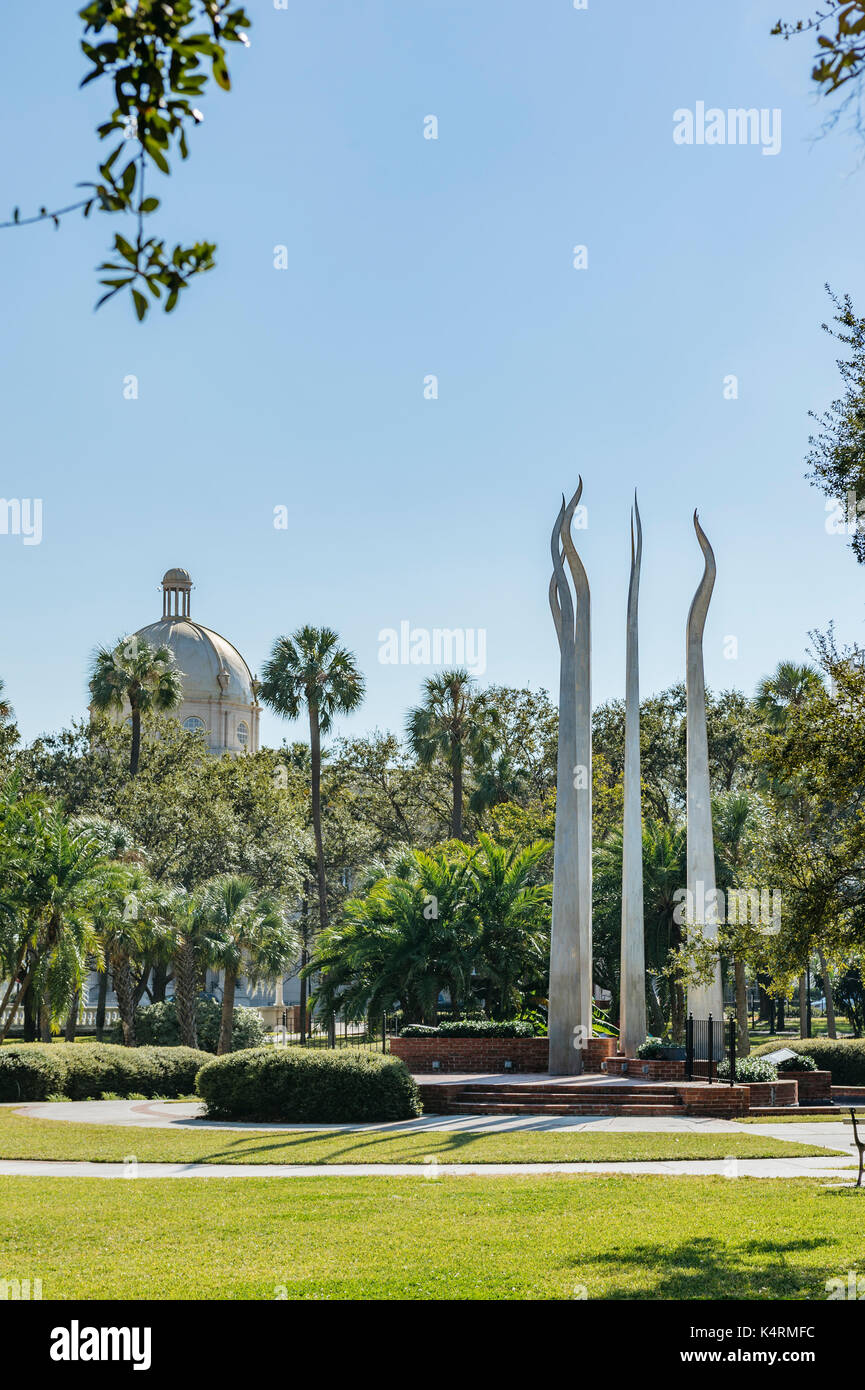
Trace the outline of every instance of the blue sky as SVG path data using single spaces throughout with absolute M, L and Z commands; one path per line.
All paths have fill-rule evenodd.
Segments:
M 160 575 L 174 564 L 193 572 L 193 616 L 231 637 L 256 671 L 277 635 L 308 621 L 336 626 L 367 674 L 367 702 L 341 729 L 399 728 L 429 669 L 379 663 L 379 631 L 400 625 L 486 630 L 486 681 L 557 688 L 557 646 L 547 603 L 550 532 L 561 494 L 583 473 L 589 526 L 577 535 L 593 589 L 595 700 L 623 694 L 629 498 L 637 486 L 644 528 L 640 681 L 645 694 L 683 677 L 685 616 L 702 567 L 690 520 L 695 505 L 717 554 L 718 578 L 704 641 L 708 684 L 748 690 L 782 658 L 803 658 L 808 630 L 835 621 L 844 640 L 862 640 L 862 576 L 842 537 L 825 533 L 824 498 L 803 479 L 809 407 L 822 409 L 838 391 L 824 281 L 865 305 L 861 244 L 865 191 L 856 140 L 840 132 L 817 140 L 823 114 L 810 89 L 811 41 L 769 38 L 778 11 L 800 14 L 792 0 L 643 0 L 576 11 L 568 0 L 290 0 L 286 11 L 252 0 L 251 50 L 233 50 L 234 92 L 208 96 L 189 162 L 163 183 L 157 229 L 172 239 L 216 239 L 219 268 L 189 290 L 175 314 L 138 325 L 124 302 L 94 312 L 97 265 L 116 228 L 106 216 L 2 233 L 0 496 L 43 499 L 43 543 L 0 535 L 0 671 L 27 739 L 84 711 L 90 650 L 160 616 Z M 34 26 L 24 6 L 8 7 L 0 65 L 0 212 L 73 201 L 76 181 L 93 178 L 109 93 L 76 87 L 84 68 L 74 3 L 55 1 L 33 62 Z M 753 146 L 675 145 L 673 112 L 697 104 L 782 110 L 782 151 L 772 158 Z M 424 376 L 438 375 L 439 399 L 424 400 Z M 268 714 L 262 736 L 278 742 L 284 728 Z M 572 268 L 574 245 L 588 246 L 588 269 Z M 289 269 L 273 269 L 274 246 L 288 246 Z M 123 399 L 126 375 L 138 376 L 139 399 Z M 423 139 L 425 116 L 438 118 L 439 140 Z M 738 376 L 738 400 L 723 399 L 726 375 Z M 272 526 L 278 505 L 288 507 L 288 529 Z M 737 659 L 723 656 L 727 637 L 737 638 Z

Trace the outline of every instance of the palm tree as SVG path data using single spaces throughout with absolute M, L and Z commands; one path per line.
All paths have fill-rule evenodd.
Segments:
M 94 655 L 89 685 L 93 708 L 100 711 L 122 710 L 127 703 L 130 710 L 132 734 L 130 757 L 130 776 L 136 777 L 139 765 L 141 734 L 141 715 L 152 711 L 167 712 L 175 708 L 182 700 L 182 683 L 173 652 L 166 644 L 156 648 L 135 635 L 119 641 L 113 648 L 99 648 Z
M 119 1012 L 123 1043 L 127 1046 L 136 1046 L 135 1020 L 136 996 L 133 962 L 149 959 L 165 947 L 168 934 L 163 915 L 163 907 L 160 891 L 141 864 L 122 864 L 116 863 L 107 878 L 97 911 L 96 922 L 107 966 L 111 968 L 111 976 Z
M 447 989 L 455 1012 L 470 1003 L 472 973 L 476 962 L 480 933 L 470 906 L 470 854 L 457 863 L 449 861 L 443 852 L 412 851 L 393 873 L 373 883 L 365 897 L 349 899 L 344 904 L 340 922 L 322 934 L 306 973 L 318 973 L 321 981 L 315 998 L 329 1015 L 341 1007 L 349 1018 L 378 1017 L 399 1002 L 407 1021 L 435 1022 L 439 994 Z
M 478 971 L 489 980 L 491 988 L 486 1003 L 491 1016 L 506 1019 L 514 1016 L 521 1004 L 518 984 L 521 978 L 543 975 L 549 944 L 551 884 L 537 882 L 540 867 L 552 847 L 549 841 L 540 840 L 522 849 L 501 845 L 482 832 L 475 852 L 464 851 L 471 881 L 470 908 L 480 929 Z
M 297 933 L 287 920 L 283 909 L 275 900 L 258 892 L 253 878 L 243 875 L 226 875 L 210 881 L 201 898 L 201 919 L 206 935 L 209 961 L 224 972 L 222 1011 L 217 1055 L 222 1055 L 232 1050 L 234 1003 L 238 978 L 243 974 L 254 984 L 262 980 L 272 980 L 296 958 L 299 943 Z
M 822 688 L 823 683 L 818 672 L 811 666 L 790 661 L 781 661 L 772 675 L 765 677 L 759 682 L 754 703 L 772 730 L 783 730 L 790 709 L 801 705 L 809 695 Z
M 295 632 L 292 637 L 279 637 L 264 667 L 260 690 L 262 701 L 284 718 L 295 720 L 306 708 L 309 724 L 311 763 L 311 811 L 315 841 L 320 929 L 326 930 L 328 923 L 326 877 L 321 818 L 320 786 L 321 774 L 321 737 L 330 731 L 335 716 L 356 710 L 364 698 L 365 684 L 353 654 L 339 646 L 339 635 L 330 628 L 317 628 L 307 625 Z
M 5 936 L 5 971 L 9 984 L 0 1005 L 0 1043 L 6 1038 L 15 1013 L 32 988 L 42 1010 L 43 1028 L 64 1018 L 75 990 L 81 988 L 89 957 L 100 957 L 100 945 L 93 929 L 93 911 L 108 868 L 101 846 L 91 832 L 70 822 L 59 808 L 46 805 L 39 797 L 4 801 L 0 814 L 7 866 L 12 875 L 4 881 L 3 906 L 12 910 L 13 927 Z M 16 982 L 19 986 L 16 998 L 11 997 Z
M 464 768 L 468 757 L 474 758 L 480 765 L 488 767 L 491 760 L 489 738 L 496 717 L 483 701 L 474 695 L 475 682 L 466 670 L 454 669 L 429 678 L 423 685 L 423 702 L 407 714 L 406 731 L 409 745 L 423 767 L 428 768 L 438 760 L 444 760 L 449 766 L 452 789 L 451 838 L 460 839 L 462 834 Z
M 0 724 L 5 724 L 13 718 L 14 712 L 11 705 L 8 700 L 4 695 L 5 683 L 0 678 Z
M 205 929 L 204 892 L 192 893 L 179 886 L 167 895 L 164 912 L 172 927 L 171 955 L 174 968 L 174 999 L 181 1044 L 191 1048 L 198 1048 L 196 1008 L 203 967 L 205 963 L 207 940 Z

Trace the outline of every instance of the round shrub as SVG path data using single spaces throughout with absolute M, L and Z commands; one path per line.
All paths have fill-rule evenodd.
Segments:
M 107 1094 L 119 1096 L 172 1097 L 193 1094 L 197 1073 L 208 1054 L 185 1048 L 132 1048 L 94 1043 L 81 1045 L 59 1044 L 23 1044 L 0 1048 L 0 1100 L 44 1100 L 50 1095 L 62 1095 L 70 1099 L 98 1099 Z
M 181 1040 L 174 998 L 166 1001 L 138 1007 L 135 1011 L 136 1038 L 139 1045 L 168 1046 L 179 1046 Z M 260 1046 L 264 1040 L 266 1030 L 257 1009 L 236 1005 L 233 1016 L 233 1037 L 232 1050 L 236 1051 Z M 217 1050 L 221 1019 L 221 1005 L 214 999 L 202 995 L 196 1002 L 196 1024 L 199 1049 L 215 1054 Z M 116 1043 L 122 1043 L 122 1029 L 119 1021 L 112 1029 L 111 1040 Z
M 818 1067 L 814 1058 L 807 1054 L 802 1053 L 793 1058 L 787 1058 L 781 1061 L 776 1064 L 779 1074 L 786 1072 L 811 1071 L 817 1071 Z
M 379 1054 L 344 1051 L 314 1052 L 299 1047 L 283 1049 L 263 1048 L 234 1053 L 208 1061 L 197 1074 L 196 1089 L 206 1103 L 208 1116 L 270 1122 L 352 1123 L 411 1119 L 422 1113 L 419 1093 L 411 1074 L 400 1060 Z
M 777 1067 L 764 1058 L 751 1055 L 737 1060 L 736 1065 L 736 1081 L 744 1083 L 773 1082 L 777 1080 Z M 718 1079 L 730 1079 L 730 1062 L 725 1059 L 718 1064 L 717 1071 Z
M 51 1045 L 35 1043 L 24 1043 L 0 1047 L 0 1101 L 21 1101 L 44 1100 L 49 1094 L 64 1093 L 66 1070 L 63 1057 L 58 1055 L 62 1049 Z
M 638 1058 L 645 1060 L 655 1060 L 662 1059 L 664 1055 L 664 1048 L 659 1039 L 647 1038 L 644 1042 L 638 1045 L 636 1049 L 636 1054 Z
M 815 1060 L 818 1070 L 830 1071 L 833 1085 L 865 1086 L 865 1039 L 844 1039 L 810 1038 L 764 1044 L 756 1050 L 756 1055 L 776 1050 L 781 1046 L 788 1047 L 801 1054 L 806 1054 Z

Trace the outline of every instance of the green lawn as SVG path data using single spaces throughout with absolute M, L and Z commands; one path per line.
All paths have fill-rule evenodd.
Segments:
M 832 1154 L 833 1150 L 749 1134 L 625 1133 L 510 1132 L 485 1135 L 439 1131 L 431 1132 L 314 1134 L 259 1133 L 109 1126 L 30 1118 L 5 1109 L 0 1110 L 0 1159 L 30 1158 L 121 1162 L 132 1154 L 139 1162 L 288 1163 L 420 1163 L 433 1155 L 440 1162 L 512 1162 L 748 1158 Z
M 374 1178 L 98 1180 L 6 1178 L 0 1188 L 0 1265 L 6 1278 L 41 1278 L 44 1299 L 106 1298 L 113 1299 L 572 1299 L 821 1299 L 828 1279 L 846 1276 L 862 1260 L 865 1192 L 827 1187 L 813 1180 L 756 1180 L 595 1177 L 442 1178 Z

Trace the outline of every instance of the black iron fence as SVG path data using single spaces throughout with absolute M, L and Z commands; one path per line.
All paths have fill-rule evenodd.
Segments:
M 329 1019 L 326 1015 L 310 1012 L 304 1024 L 297 1009 L 286 1008 L 276 1026 L 274 1040 L 278 1046 L 301 1046 L 311 1048 L 350 1048 L 387 1053 L 389 1037 L 398 1036 L 405 1021 L 402 1011 L 397 1010 L 365 1019 L 350 1019 L 341 1013 Z M 435 1025 L 453 1020 L 455 1016 L 452 1011 L 442 1011 L 435 1014 Z
M 729 1064 L 729 1076 L 724 1078 L 731 1086 L 736 1084 L 736 1022 L 735 1017 L 727 1022 L 723 1018 L 716 1020 L 710 1015 L 707 1019 L 695 1019 L 689 1014 L 686 1024 L 686 1043 L 685 1074 L 686 1080 L 707 1079 L 710 1084 L 718 1080 L 717 1072 L 718 1064 L 726 1060 Z

